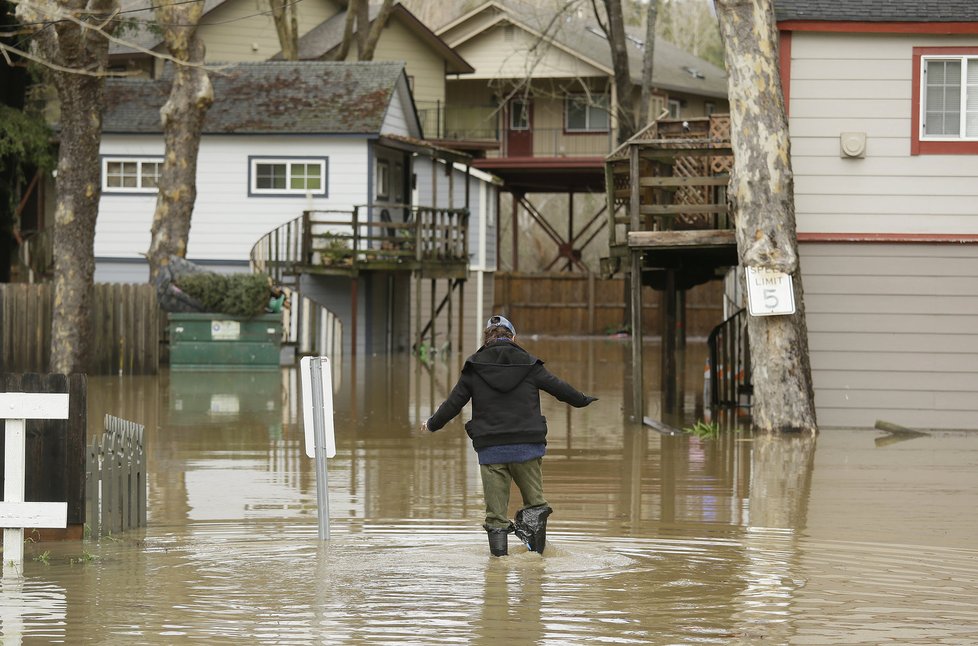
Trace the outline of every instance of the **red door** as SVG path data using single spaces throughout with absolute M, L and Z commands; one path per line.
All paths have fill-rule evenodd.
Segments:
M 509 102 L 507 117 L 506 140 L 506 157 L 531 157 L 533 153 L 533 138 L 531 126 L 532 122 L 532 103 L 521 99 L 514 99 Z

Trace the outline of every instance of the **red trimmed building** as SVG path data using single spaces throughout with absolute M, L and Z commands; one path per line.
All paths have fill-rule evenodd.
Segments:
M 908 1 L 776 0 L 784 92 L 789 116 L 797 220 L 819 426 L 871 427 L 879 419 L 915 428 L 978 428 L 978 27 L 978 4 L 972 0 Z

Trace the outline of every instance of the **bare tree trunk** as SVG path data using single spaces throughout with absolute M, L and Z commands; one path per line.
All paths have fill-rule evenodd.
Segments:
M 293 61 L 298 59 L 298 39 L 297 8 L 295 3 L 288 0 L 269 0 L 270 6 L 280 45 L 283 59 Z
M 337 61 L 345 61 L 348 55 L 355 35 L 355 29 L 357 17 L 357 5 L 367 0 L 349 0 L 345 17 L 343 38 L 339 47 L 330 59 Z
M 156 5 L 160 24 L 166 25 L 163 32 L 164 40 L 172 57 L 191 64 L 175 66 L 170 96 L 160 111 L 164 133 L 165 155 L 158 186 L 158 197 L 151 230 L 151 241 L 147 256 L 151 283 L 155 280 L 161 268 L 167 264 L 171 255 L 185 257 L 196 193 L 196 178 L 197 160 L 203 121 L 213 100 L 213 90 L 206 72 L 200 65 L 204 59 L 204 45 L 197 35 L 197 25 L 204 9 L 202 3 L 175 4 L 169 2 Z
M 614 80 L 617 97 L 618 142 L 622 143 L 631 137 L 635 131 L 632 91 L 626 35 L 623 16 L 621 0 L 604 0 L 607 17 L 607 26 L 606 33 L 611 49 L 612 62 L 614 71 Z
M 357 0 L 355 8 L 357 23 L 356 34 L 357 52 L 358 60 L 362 60 L 362 56 L 365 49 L 368 35 L 369 25 L 369 0 Z M 352 2 L 347 10 L 350 11 L 354 10 Z
M 43 0 L 31 5 L 18 5 L 17 12 L 23 23 L 44 25 L 34 35 L 38 49 L 54 67 L 50 72 L 60 103 L 60 148 L 56 182 L 57 198 L 53 241 L 55 302 L 53 310 L 50 370 L 56 373 L 80 372 L 87 370 L 91 347 L 91 303 L 94 272 L 94 239 L 96 218 L 101 191 L 99 148 L 101 134 L 104 81 L 108 57 L 108 41 L 104 35 L 75 21 L 60 19 L 63 14 L 89 17 L 90 24 L 97 25 L 100 18 L 107 17 L 117 8 L 116 0 L 91 0 L 82 8 L 64 0 Z M 76 74 L 64 69 L 82 69 L 87 74 Z
M 383 4 L 376 18 L 371 26 L 365 43 L 362 52 L 360 53 L 359 60 L 364 61 L 372 61 L 378 41 L 393 9 L 393 0 L 384 0 Z M 365 29 L 365 26 L 360 26 L 361 30 Z
M 646 19 L 646 33 L 643 57 L 643 69 L 640 104 L 637 111 L 636 129 L 641 129 L 650 119 L 658 117 L 658 115 L 649 115 L 652 92 L 652 83 L 654 64 L 655 34 L 658 10 L 658 0 L 649 0 Z
M 754 391 L 753 422 L 758 429 L 766 431 L 817 431 L 809 357 L 801 275 L 798 257 L 788 130 L 778 65 L 778 39 L 771 0 L 715 0 L 725 51 L 731 113 L 731 138 L 735 161 L 730 182 L 730 197 L 735 209 L 739 257 L 742 265 L 770 269 L 790 274 L 793 280 L 796 314 L 788 316 L 748 317 Z

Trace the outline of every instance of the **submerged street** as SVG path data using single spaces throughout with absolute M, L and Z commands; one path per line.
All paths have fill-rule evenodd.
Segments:
M 0 635 L 4 643 L 173 644 L 177 643 L 434 644 L 836 644 L 959 644 L 973 641 L 978 621 L 978 433 L 938 432 L 904 441 L 870 430 L 824 430 L 816 437 L 765 437 L 730 430 L 716 440 L 666 435 L 622 420 L 627 340 L 525 338 L 520 344 L 545 360 L 550 371 L 601 400 L 588 408 L 572 409 L 543 395 L 549 431 L 543 484 L 553 511 L 543 558 L 510 540 L 510 557 L 490 558 L 481 524 L 484 511 L 477 458 L 462 428 L 466 413 L 438 433 L 423 436 L 414 431 L 453 386 L 462 356 L 438 357 L 428 368 L 409 356 L 348 361 L 333 375 L 337 456 L 329 462 L 331 541 L 317 541 L 315 462 L 304 454 L 298 373 L 293 368 L 255 372 L 167 372 L 153 377 L 92 377 L 89 381 L 89 437 L 108 413 L 146 425 L 148 457 L 148 528 L 83 543 L 28 543 L 23 581 L 4 580 L 0 592 Z M 701 418 L 703 355 L 687 356 L 687 426 Z M 657 389 L 656 346 L 647 349 L 647 392 Z M 648 400 L 647 415 L 661 417 L 655 399 Z M 520 505 L 514 489 L 510 513 Z

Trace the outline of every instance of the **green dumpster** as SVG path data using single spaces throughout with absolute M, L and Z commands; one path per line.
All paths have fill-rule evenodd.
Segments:
M 208 369 L 216 367 L 235 368 L 279 368 L 282 334 L 282 313 L 264 314 L 249 318 L 232 316 L 215 313 L 169 313 L 170 368 L 191 369 Z

